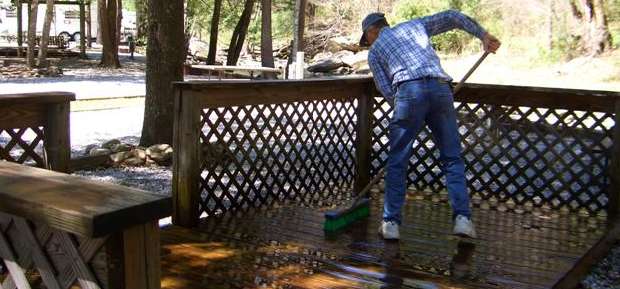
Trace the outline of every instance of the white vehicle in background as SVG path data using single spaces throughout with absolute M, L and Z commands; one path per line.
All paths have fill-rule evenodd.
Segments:
M 80 33 L 79 7 L 76 5 L 66 5 L 56 4 L 50 34 L 51 35 L 62 36 L 68 41 L 74 41 L 78 42 L 82 36 Z M 16 37 L 17 33 L 17 9 L 11 5 L 10 0 L 0 0 L 0 36 L 9 37 Z M 136 21 L 136 13 L 123 10 L 123 17 L 121 25 L 122 37 L 129 33 L 135 33 Z M 94 39 L 97 36 L 98 24 L 96 5 L 91 5 L 91 35 Z M 37 35 L 40 35 L 43 27 L 46 5 L 41 4 L 39 7 L 37 21 Z M 22 29 L 26 35 L 28 24 L 28 14 L 27 5 L 23 3 L 22 14 Z

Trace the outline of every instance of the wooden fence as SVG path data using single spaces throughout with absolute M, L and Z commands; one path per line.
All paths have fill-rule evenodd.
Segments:
M 9 289 L 41 288 L 58 289 L 74 288 L 93 289 L 133 288 L 160 289 L 160 252 L 158 219 L 169 215 L 171 207 L 170 198 L 130 188 L 86 180 L 78 177 L 8 162 L 0 162 L 0 250 L 0 288 Z
M 250 82 L 244 81 L 212 82 L 185 82 L 176 84 L 174 180 L 173 179 L 174 223 L 186 226 L 194 226 L 201 214 L 216 215 L 227 211 L 258 207 L 288 200 L 303 203 L 329 203 L 342 197 L 341 192 L 364 186 L 386 161 L 388 122 L 392 107 L 376 94 L 371 78 L 354 79 Z M 588 215 L 616 213 L 619 207 L 617 179 L 609 177 L 609 170 L 620 172 L 617 158 L 620 146 L 614 141 L 620 134 L 615 126 L 620 108 L 620 94 L 612 92 L 552 89 L 488 85 L 467 85 L 455 99 L 467 173 L 473 202 L 506 203 L 508 210 L 553 209 L 578 212 Z M 412 190 L 437 192 L 443 189 L 437 153 L 430 135 L 425 131 L 420 134 L 410 167 L 409 182 Z
M 10 94 L 0 94 L 0 159 L 23 164 L 27 164 L 62 172 L 69 172 L 70 148 L 69 125 L 70 101 L 75 100 L 75 94 L 64 92 L 48 92 L 44 93 Z

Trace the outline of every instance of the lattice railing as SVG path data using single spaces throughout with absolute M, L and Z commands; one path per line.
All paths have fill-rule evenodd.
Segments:
M 388 126 L 392 107 L 382 98 L 377 97 L 371 79 L 286 82 L 189 82 L 177 84 L 175 179 L 173 190 L 176 202 L 174 219 L 177 224 L 193 226 L 201 213 L 212 215 L 230 210 L 256 207 L 287 199 L 305 204 L 329 200 L 337 189 L 350 189 L 353 184 L 358 191 L 386 163 L 388 148 Z M 607 211 L 610 203 L 617 207 L 617 194 L 609 192 L 609 169 L 613 163 L 614 133 L 616 103 L 620 98 L 619 93 L 484 85 L 468 85 L 457 95 L 456 104 L 469 186 L 473 200 L 505 201 L 528 207 L 545 207 L 591 214 Z M 409 177 L 410 189 L 416 191 L 438 192 L 444 190 L 440 165 L 431 134 L 426 130 L 420 133 L 410 165 Z
M 0 95 L 0 159 L 12 162 L 67 172 L 69 168 L 70 147 L 69 136 L 69 102 L 75 98 L 74 94 L 63 92 L 8 94 Z
M 309 205 L 333 201 L 340 196 L 339 191 L 354 186 L 358 166 L 356 144 L 359 140 L 360 98 L 368 94 L 369 86 L 365 80 L 342 81 L 222 83 L 182 84 L 192 86 L 191 91 L 180 90 L 178 98 L 180 111 L 176 120 L 178 130 L 174 145 L 183 147 L 175 152 L 175 174 L 174 189 L 177 206 L 185 206 L 189 212 L 180 208 L 175 211 L 175 221 L 188 224 L 197 220 L 199 214 L 215 215 L 231 210 L 254 208 L 285 201 Z M 185 212 L 189 221 L 178 221 Z
M 514 94 L 522 93 L 523 100 L 515 101 L 507 97 L 502 99 L 501 91 L 495 91 L 491 94 L 480 94 L 455 104 L 463 148 L 463 155 L 470 192 L 473 197 L 486 200 L 505 201 L 511 200 L 514 204 L 539 207 L 546 206 L 554 209 L 585 210 L 591 214 L 607 208 L 608 202 L 607 188 L 609 184 L 608 170 L 611 160 L 614 121 L 613 104 L 609 107 L 594 107 L 586 105 L 574 105 L 570 108 L 572 99 L 562 99 L 562 93 L 540 95 L 541 99 L 554 99 L 555 103 L 535 105 L 536 101 L 531 101 L 528 94 L 537 93 L 524 88 L 512 87 Z M 427 127 L 420 134 L 415 144 L 414 155 L 410 163 L 408 180 L 412 190 L 437 192 L 444 189 L 437 150 Z M 374 173 L 386 163 L 388 148 L 387 136 L 388 121 L 393 109 L 381 98 L 376 98 L 373 125 L 373 146 L 372 169 Z M 463 91 L 463 98 L 472 93 L 470 89 Z
M 262 105 L 222 107 L 204 109 L 201 117 L 203 153 L 200 183 L 201 199 L 201 210 L 210 215 L 227 211 L 232 208 L 244 208 L 257 207 L 285 200 L 295 200 L 306 204 L 326 199 L 332 196 L 331 192 L 352 184 L 355 174 L 355 152 L 354 148 L 356 117 L 356 99 L 344 100 L 322 100 Z
M 97 284 L 107 284 L 107 271 L 105 257 L 100 250 L 106 242 L 106 238 L 77 238 L 67 232 L 56 230 L 46 226 L 34 226 L 25 219 L 6 214 L 0 213 L 0 259 L 4 260 L 5 272 L 0 272 L 0 284 L 2 288 L 29 288 L 33 285 L 41 284 L 33 288 L 75 288 L 71 286 L 82 288 L 107 288 L 109 286 L 101 287 Z M 96 258 L 98 252 L 100 256 Z
M 25 164 L 32 165 L 43 168 L 47 167 L 47 161 L 45 160 L 44 143 L 45 136 L 44 135 L 43 127 L 34 127 L 30 128 L 8 129 L 0 129 L 0 159 Z

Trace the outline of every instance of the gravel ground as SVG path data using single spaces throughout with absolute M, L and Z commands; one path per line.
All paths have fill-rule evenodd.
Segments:
M 110 168 L 87 171 L 77 171 L 73 173 L 76 175 L 83 176 L 94 180 L 133 187 L 149 191 L 163 195 L 171 195 L 171 184 L 172 176 L 171 167 L 152 166 L 154 167 L 126 167 Z
M 604 260 L 592 269 L 589 275 L 582 282 L 582 287 L 586 289 L 620 289 L 620 241 L 619 241 Z

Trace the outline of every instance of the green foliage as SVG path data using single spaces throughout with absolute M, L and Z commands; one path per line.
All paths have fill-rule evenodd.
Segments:
M 122 2 L 123 8 L 123 9 L 128 11 L 135 12 L 136 10 L 136 5 L 135 0 L 125 0 Z
M 445 10 L 452 9 L 458 10 L 480 21 L 481 16 L 480 11 L 481 0 L 404 0 L 397 3 L 394 15 L 389 15 L 391 22 L 398 23 L 410 20 L 416 18 L 434 14 Z M 445 53 L 460 53 L 473 50 L 479 46 L 479 41 L 468 34 L 460 30 L 455 30 L 435 36 L 432 40 L 434 48 Z M 487 25 L 482 25 L 488 30 L 492 30 L 499 25 L 494 22 L 491 26 Z M 485 24 L 492 21 L 485 21 Z

